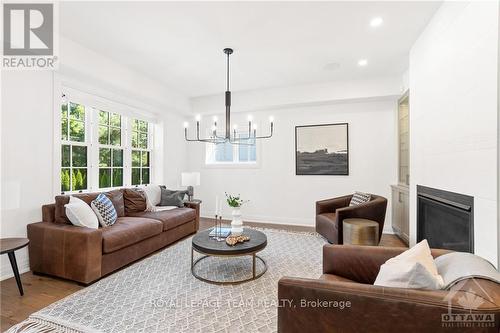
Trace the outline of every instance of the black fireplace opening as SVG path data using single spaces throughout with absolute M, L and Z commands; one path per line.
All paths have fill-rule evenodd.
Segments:
M 457 251 L 474 253 L 474 232 L 473 228 L 474 204 L 474 198 L 471 196 L 417 185 L 417 242 L 427 238 L 430 247 Z

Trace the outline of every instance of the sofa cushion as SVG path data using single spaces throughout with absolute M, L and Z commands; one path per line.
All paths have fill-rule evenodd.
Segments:
M 60 195 L 55 197 L 55 218 L 54 222 L 59 223 L 72 224 L 69 220 L 66 215 L 64 206 L 69 203 L 69 195 Z M 118 217 L 122 217 L 125 216 L 125 210 L 123 194 L 121 189 L 118 189 L 104 193 L 111 201 L 116 210 Z M 94 193 L 84 193 L 74 194 L 73 196 L 82 200 L 90 206 L 91 202 L 96 199 L 100 192 L 96 192 Z
M 162 206 L 172 206 L 183 207 L 184 205 L 184 198 L 187 193 L 187 191 L 177 191 L 166 189 L 166 187 L 160 187 L 161 189 L 161 200 L 159 205 Z
M 162 222 L 153 219 L 134 217 L 120 217 L 112 226 L 102 229 L 103 249 L 103 253 L 110 253 L 121 249 L 161 233 L 163 228 Z
M 163 222 L 163 229 L 164 231 L 172 229 L 181 225 L 187 223 L 196 219 L 196 210 L 189 208 L 185 208 L 184 207 L 170 210 L 151 212 L 142 212 L 130 213 L 130 216 L 141 217 L 153 219 Z
M 129 213 L 138 212 L 142 212 L 146 210 L 146 196 L 144 192 L 138 189 L 125 189 L 123 190 L 125 210 L 126 215 L 129 215 Z

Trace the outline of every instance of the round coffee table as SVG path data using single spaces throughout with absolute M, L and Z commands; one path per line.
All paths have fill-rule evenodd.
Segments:
M 257 279 L 267 271 L 267 267 L 266 262 L 256 254 L 267 246 L 267 238 L 265 234 L 259 231 L 245 228 L 242 234 L 250 237 L 249 241 L 230 246 L 223 241 L 217 241 L 209 237 L 210 229 L 199 232 L 192 238 L 191 265 L 191 271 L 194 277 L 202 281 L 209 283 L 222 285 L 237 284 Z M 252 276 L 244 279 L 232 281 L 222 281 L 214 280 L 198 275 L 195 269 L 197 264 L 210 257 L 237 257 L 240 256 L 252 256 Z M 256 259 L 263 263 L 263 270 L 256 274 Z M 194 260 L 194 253 L 196 251 L 204 256 Z

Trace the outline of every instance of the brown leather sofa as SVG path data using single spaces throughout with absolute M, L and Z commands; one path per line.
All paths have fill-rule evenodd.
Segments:
M 343 229 L 342 220 L 349 218 L 362 218 L 372 220 L 379 223 L 379 242 L 382 234 L 384 224 L 387 205 L 387 199 L 383 197 L 372 194 L 369 202 L 354 206 L 349 206 L 352 196 L 350 195 L 319 201 L 316 202 L 316 232 L 326 238 L 329 243 L 334 244 L 343 244 Z
M 84 284 L 88 284 L 122 267 L 197 231 L 199 227 L 199 203 L 186 203 L 184 207 L 166 211 L 152 212 L 145 212 L 146 205 L 144 194 L 132 189 L 119 189 L 106 193 L 117 210 L 118 218 L 115 224 L 109 227 L 96 229 L 73 226 L 66 217 L 64 205 L 69 202 L 69 196 L 56 196 L 55 203 L 42 206 L 42 222 L 28 224 L 27 229 L 28 237 L 30 241 L 29 250 L 30 267 L 33 272 L 55 276 L 76 281 Z M 89 203 L 97 197 L 98 193 L 75 194 L 75 196 Z
M 278 332 L 288 333 L 303 332 L 398 332 L 499 332 L 500 306 L 500 285 L 492 281 L 481 279 L 469 279 L 456 285 L 453 291 L 437 290 L 422 290 L 381 287 L 373 285 L 381 265 L 387 260 L 403 252 L 407 248 L 390 248 L 366 246 L 334 245 L 326 245 L 323 249 L 323 275 L 318 279 L 311 279 L 284 277 L 278 283 L 278 296 L 280 303 L 278 310 Z M 461 317 L 461 315 L 482 315 L 482 321 L 471 322 L 471 317 Z M 432 255 L 436 257 L 449 251 L 432 249 Z M 468 301 L 472 302 L 468 308 Z

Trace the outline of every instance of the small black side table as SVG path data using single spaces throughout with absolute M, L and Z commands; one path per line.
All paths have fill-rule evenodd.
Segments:
M 14 252 L 19 249 L 23 248 L 29 244 L 29 240 L 25 238 L 4 238 L 0 240 L 0 254 L 4 254 L 7 253 L 12 267 L 17 284 L 21 296 L 25 295 L 24 294 L 20 277 L 17 265 L 16 257 Z

